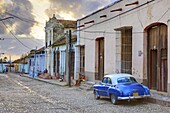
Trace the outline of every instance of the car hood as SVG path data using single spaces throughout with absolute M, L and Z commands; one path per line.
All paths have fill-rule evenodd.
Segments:
M 139 95 L 143 95 L 145 93 L 145 89 L 144 88 L 141 84 L 137 83 L 127 83 L 123 84 L 119 84 L 118 83 L 117 88 L 121 90 L 125 96 L 133 95 L 133 93 L 138 93 Z

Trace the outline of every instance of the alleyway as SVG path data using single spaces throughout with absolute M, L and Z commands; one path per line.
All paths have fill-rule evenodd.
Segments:
M 92 91 L 87 91 L 79 89 L 76 87 L 69 88 L 67 87 L 62 87 L 54 85 L 52 85 L 31 79 L 23 77 L 16 75 L 10 75 L 0 74 L 0 113 L 127 113 L 125 112 L 132 113 L 164 113 L 168 113 L 170 112 L 170 108 L 161 106 L 160 105 L 143 102 L 133 102 L 129 103 L 127 102 L 123 102 L 118 105 L 112 105 L 109 99 L 104 98 L 100 100 L 95 100 L 93 97 Z

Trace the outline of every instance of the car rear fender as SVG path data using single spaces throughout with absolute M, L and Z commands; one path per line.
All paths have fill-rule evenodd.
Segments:
M 120 91 L 118 89 L 112 87 L 110 88 L 109 88 L 108 93 L 109 97 L 111 94 L 114 94 L 116 98 L 121 95 Z
M 145 88 L 146 95 L 150 95 L 150 91 L 149 88 L 143 85 L 144 90 Z

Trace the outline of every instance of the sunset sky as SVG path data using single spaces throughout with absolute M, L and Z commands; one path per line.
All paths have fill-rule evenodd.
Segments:
M 45 37 L 44 29 L 45 25 L 45 22 L 49 20 L 49 16 L 51 18 L 54 13 L 58 19 L 72 20 L 76 20 L 81 18 L 115 1 L 116 0 L 0 0 L 0 19 L 13 16 L 15 18 L 11 19 L 10 19 L 3 21 L 4 22 L 3 24 L 0 20 L 0 38 L 4 38 L 6 40 L 1 40 L 0 43 L 0 53 L 4 52 L 6 55 L 10 55 L 13 56 L 13 59 L 20 57 L 22 53 L 25 53 L 30 51 L 30 49 L 35 49 L 37 45 L 38 47 L 39 48 L 45 45 L 44 44 L 43 42 Z M 12 36 L 10 32 L 11 32 L 24 44 L 22 44 Z

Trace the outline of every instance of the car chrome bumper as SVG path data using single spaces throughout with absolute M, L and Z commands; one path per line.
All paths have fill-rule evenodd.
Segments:
M 134 99 L 138 99 L 143 98 L 150 97 L 150 95 L 143 95 L 141 96 L 135 96 L 123 97 L 118 97 L 118 100 L 123 100 Z

